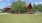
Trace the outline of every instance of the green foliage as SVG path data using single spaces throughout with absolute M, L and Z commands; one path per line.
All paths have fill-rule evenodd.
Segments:
M 34 11 L 38 11 L 42 12 L 42 4 L 38 4 L 37 7 L 34 3 L 33 8 Z
M 0 12 L 3 12 L 2 8 L 1 10 L 0 8 Z
M 22 11 L 20 12 L 25 13 L 26 12 L 26 8 L 24 8 L 20 10 Z
M 17 2 L 13 2 L 11 6 L 13 10 L 19 11 L 23 10 L 22 11 L 26 9 L 24 8 L 25 2 L 20 0 L 19 0 L 15 1 Z

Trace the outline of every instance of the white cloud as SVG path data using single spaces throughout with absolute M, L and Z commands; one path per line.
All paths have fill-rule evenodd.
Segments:
M 33 2 L 31 2 L 31 3 L 33 7 Z
M 42 4 L 42 2 L 39 2 L 39 4 Z
M 34 3 L 37 4 L 37 2 Z
M 33 0 L 29 0 L 31 1 Z
M 11 0 L 6 0 L 9 2 Z
M 35 2 L 36 5 L 41 4 L 42 4 L 41 0 L 40 2 Z
M 35 2 L 36 6 L 38 3 L 39 2 Z
M 10 5 L 12 4 L 7 4 Z
M 4 1 L 2 0 L 0 0 L 0 1 Z

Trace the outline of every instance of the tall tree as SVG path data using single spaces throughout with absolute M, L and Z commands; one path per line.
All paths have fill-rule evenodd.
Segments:
M 20 15 L 20 11 L 24 8 L 25 2 L 20 0 L 15 1 L 17 2 L 13 2 L 11 6 L 13 9 L 14 10 L 18 11 Z

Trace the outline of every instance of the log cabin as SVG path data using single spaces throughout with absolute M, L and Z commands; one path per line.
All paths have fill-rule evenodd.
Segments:
M 12 10 L 11 7 L 8 6 L 4 8 L 4 12 L 9 12 L 9 14 Z

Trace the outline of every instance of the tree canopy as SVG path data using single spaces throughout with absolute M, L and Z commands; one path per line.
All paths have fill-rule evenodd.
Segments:
M 13 10 L 15 10 L 19 12 L 20 14 L 21 10 L 24 11 L 23 8 L 24 10 L 25 1 L 18 0 L 15 2 L 13 2 L 11 6 Z

